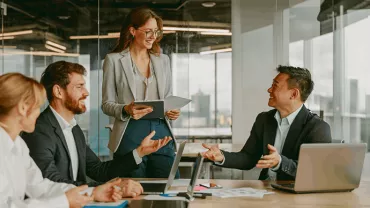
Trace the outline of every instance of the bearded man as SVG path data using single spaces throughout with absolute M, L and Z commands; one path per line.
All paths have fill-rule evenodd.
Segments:
M 50 105 L 42 112 L 37 120 L 35 131 L 29 134 L 24 133 L 22 137 L 27 144 L 30 150 L 30 155 L 39 167 L 44 177 L 53 181 L 73 184 L 78 186 L 84 184 L 91 186 L 96 186 L 118 177 L 122 176 L 136 169 L 141 162 L 140 156 L 151 154 L 167 144 L 172 139 L 168 137 L 158 140 L 150 140 L 156 132 L 153 132 L 146 137 L 138 148 L 122 156 L 123 158 L 102 162 L 98 158 L 86 143 L 84 134 L 82 130 L 75 120 L 75 115 L 84 113 L 86 110 L 85 101 L 89 94 L 85 86 L 85 79 L 86 69 L 79 64 L 63 61 L 59 61 L 49 65 L 42 74 L 41 81 L 46 90 L 47 97 Z M 143 190 L 139 183 L 131 180 L 122 180 L 123 196 L 136 196 L 141 194 Z M 87 176 L 95 181 L 87 182 Z

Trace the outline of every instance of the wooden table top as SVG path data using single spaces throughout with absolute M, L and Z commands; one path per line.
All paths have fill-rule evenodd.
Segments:
M 225 188 L 236 188 L 249 187 L 257 189 L 262 189 L 275 193 L 266 195 L 262 198 L 240 197 L 228 198 L 208 197 L 205 199 L 196 199 L 190 203 L 190 208 L 222 208 L 261 207 L 302 208 L 307 208 L 320 207 L 324 208 L 343 207 L 370 207 L 370 181 L 361 181 L 360 187 L 351 192 L 327 193 L 294 194 L 277 190 L 271 187 L 269 181 L 247 180 L 198 180 L 196 184 L 210 182 L 222 185 Z M 145 196 L 140 196 L 139 199 Z M 178 190 L 178 187 L 174 188 Z

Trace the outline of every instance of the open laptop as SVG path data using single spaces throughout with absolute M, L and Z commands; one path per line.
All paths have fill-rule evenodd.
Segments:
M 300 150 L 295 183 L 287 183 L 281 182 L 270 184 L 274 188 L 295 193 L 333 192 L 351 191 L 359 186 L 362 172 L 365 155 L 367 148 L 366 143 L 355 144 L 327 143 L 318 143 L 314 144 L 302 144 Z
M 152 181 L 150 182 L 140 181 L 144 191 L 143 194 L 161 194 L 166 192 L 171 186 L 175 177 L 181 158 L 186 142 L 187 141 L 183 141 L 180 145 L 177 152 L 175 159 L 172 165 L 171 169 L 167 182 L 163 182 L 157 183 Z
M 189 202 L 194 200 L 193 193 L 194 195 L 194 189 L 196 185 L 196 182 L 199 176 L 203 161 L 204 158 L 199 154 L 193 166 L 192 174 L 191 177 L 190 182 L 187 188 L 187 192 L 182 193 L 178 193 L 177 197 L 178 196 L 182 196 L 185 197 L 183 200 L 167 198 L 163 200 L 159 199 L 155 200 L 148 200 L 144 199 L 138 200 L 132 200 L 129 205 L 129 207 L 134 208 L 144 208 L 148 207 L 155 208 L 171 208 L 175 207 L 180 208 L 186 208 L 189 206 Z

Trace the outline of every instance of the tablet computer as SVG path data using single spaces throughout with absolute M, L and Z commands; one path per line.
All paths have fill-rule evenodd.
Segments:
M 139 106 L 140 107 L 145 108 L 148 106 L 152 107 L 153 109 L 154 110 L 150 113 L 149 113 L 140 119 L 148 119 L 159 118 L 163 118 L 165 117 L 164 108 L 164 101 L 162 100 L 153 100 L 151 101 L 136 101 L 134 102 L 135 106 Z

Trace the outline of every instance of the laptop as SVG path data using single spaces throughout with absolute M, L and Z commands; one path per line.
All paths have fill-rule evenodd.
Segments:
M 154 181 L 150 181 L 146 182 L 144 181 L 140 181 L 140 183 L 142 186 L 144 191 L 143 194 L 161 194 L 166 192 L 171 186 L 175 177 L 182 155 L 186 142 L 187 141 L 183 141 L 180 145 L 177 152 L 175 159 L 172 165 L 171 169 L 167 182 L 160 182 L 158 183 Z
M 315 144 L 302 144 L 300 149 L 299 158 L 295 182 L 293 183 L 280 182 L 271 184 L 272 187 L 281 190 L 288 191 L 294 193 L 304 193 L 327 192 L 336 192 L 351 191 L 359 187 L 367 145 L 366 143 L 355 144 L 331 143 L 317 143 Z
M 188 208 L 189 204 L 189 202 L 194 200 L 194 190 L 196 183 L 197 179 L 198 179 L 203 162 L 203 158 L 199 153 L 198 156 L 193 166 L 193 168 L 191 177 L 190 182 L 187 188 L 187 192 L 179 193 L 176 195 L 179 196 L 185 197 L 183 200 L 167 198 L 163 200 L 160 199 L 156 200 L 152 199 L 148 200 L 144 199 L 138 200 L 132 200 L 129 205 L 129 207 L 134 208 L 144 208 L 148 207 L 155 208 L 171 208 L 175 207 L 180 208 Z

